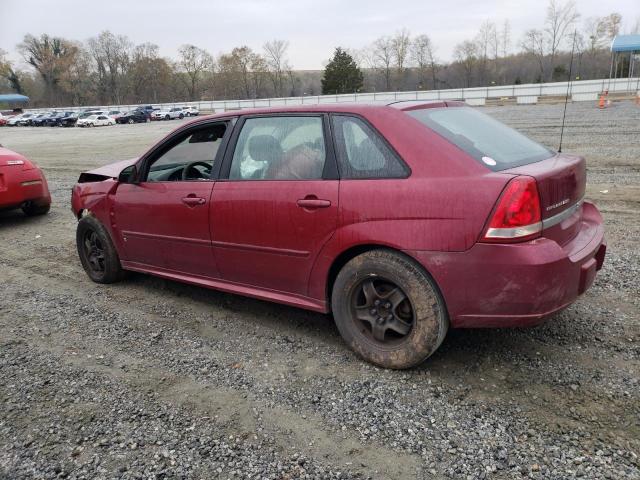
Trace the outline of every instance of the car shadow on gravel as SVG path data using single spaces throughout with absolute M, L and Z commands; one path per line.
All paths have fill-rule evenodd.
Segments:
M 223 318 L 231 316 L 235 319 L 239 317 L 242 321 L 272 329 L 288 337 L 295 336 L 345 349 L 345 353 L 351 353 L 343 342 L 331 315 L 322 314 L 274 303 L 208 289 L 138 273 L 131 273 L 126 281 L 129 287 L 143 290 L 148 294 L 178 304 L 188 302 L 185 307 L 203 311 L 210 309 L 215 316 Z M 474 367 L 487 361 L 494 361 L 511 367 L 514 357 L 533 358 L 537 355 L 536 350 L 543 346 L 535 337 L 546 336 L 543 330 L 548 327 L 544 325 L 523 329 L 514 328 L 496 329 L 454 329 L 450 330 L 443 344 L 435 354 L 414 370 L 444 371 L 453 368 L 463 371 L 471 371 Z M 568 322 L 559 315 L 549 320 L 553 322 Z
M 170 301 L 181 302 L 186 300 L 199 310 L 214 309 L 221 309 L 220 316 L 238 315 L 250 322 L 281 331 L 283 335 L 295 335 L 325 342 L 335 345 L 342 342 L 341 338 L 332 317 L 328 315 L 270 302 L 191 285 L 139 273 L 131 272 L 126 281 L 130 286 L 143 289 L 148 293 Z
M 42 222 L 47 219 L 47 216 L 26 216 L 21 210 L 17 209 L 18 210 L 0 211 L 0 230 L 7 228 L 17 227 L 25 225 L 34 225 Z

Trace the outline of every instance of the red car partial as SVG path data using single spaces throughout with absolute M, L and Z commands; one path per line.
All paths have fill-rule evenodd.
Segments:
M 46 214 L 50 210 L 51 198 L 46 179 L 42 171 L 31 161 L 17 153 L 0 146 L 0 210 L 8 210 L 21 208 L 25 214 L 29 216 Z
M 140 157 L 82 173 L 72 192 L 72 210 L 78 219 L 77 246 L 82 265 L 93 281 L 107 283 L 121 279 L 125 270 L 143 272 L 178 281 L 332 314 L 349 347 L 368 361 L 387 368 L 407 368 L 421 363 L 439 347 L 449 328 L 531 326 L 567 306 L 588 289 L 603 264 L 606 248 L 602 219 L 596 207 L 585 200 L 586 166 L 584 158 L 553 152 L 486 115 L 459 102 L 398 102 L 390 104 L 308 106 L 228 112 L 195 120 L 175 130 Z

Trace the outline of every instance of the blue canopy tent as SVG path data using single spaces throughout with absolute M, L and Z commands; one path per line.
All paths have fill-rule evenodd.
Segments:
M 635 34 L 633 35 L 619 35 L 615 36 L 611 46 L 611 53 L 612 51 L 610 70 L 610 80 L 613 78 L 618 78 L 618 71 L 620 66 L 620 73 L 622 74 L 624 64 L 620 60 L 624 55 L 629 54 L 628 73 L 629 82 L 634 77 L 635 60 L 636 54 L 640 54 L 640 34 Z M 638 82 L 636 82 L 636 91 L 638 88 Z
M 0 105 L 6 104 L 11 108 L 15 110 L 21 110 L 21 107 L 29 102 L 29 97 L 23 95 L 17 94 L 0 94 Z

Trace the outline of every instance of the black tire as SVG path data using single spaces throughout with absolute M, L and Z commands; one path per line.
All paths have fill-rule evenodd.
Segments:
M 183 119 L 184 117 L 185 116 L 181 113 L 179 116 L 179 119 Z
M 134 124 L 134 119 L 132 118 L 131 117 L 128 121 L 129 124 Z
M 76 244 L 81 263 L 85 271 L 92 281 L 105 284 L 117 282 L 123 278 L 125 273 L 121 266 L 119 257 L 108 232 L 100 222 L 93 216 L 87 215 L 78 222 L 76 234 Z
M 170 120 L 170 116 L 169 115 L 165 115 L 165 120 Z
M 384 368 L 399 369 L 409 368 L 420 364 L 436 351 L 446 336 L 449 324 L 447 312 L 443 300 L 435 283 L 415 261 L 401 254 L 387 250 L 372 250 L 354 258 L 346 264 L 338 274 L 333 286 L 331 299 L 333 314 L 338 328 L 345 342 L 360 356 L 367 361 Z
M 44 215 L 48 213 L 50 209 L 50 203 L 44 204 L 39 204 L 32 202 L 27 202 L 22 206 L 22 210 L 25 215 L 30 216 L 35 216 Z

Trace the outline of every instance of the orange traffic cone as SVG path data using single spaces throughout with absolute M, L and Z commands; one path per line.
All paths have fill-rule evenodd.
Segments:
M 606 106 L 605 102 L 605 98 L 604 94 L 601 94 L 599 100 L 598 106 L 600 109 L 604 109 Z
M 636 96 L 636 103 L 639 107 L 640 105 L 640 91 L 639 91 Z

